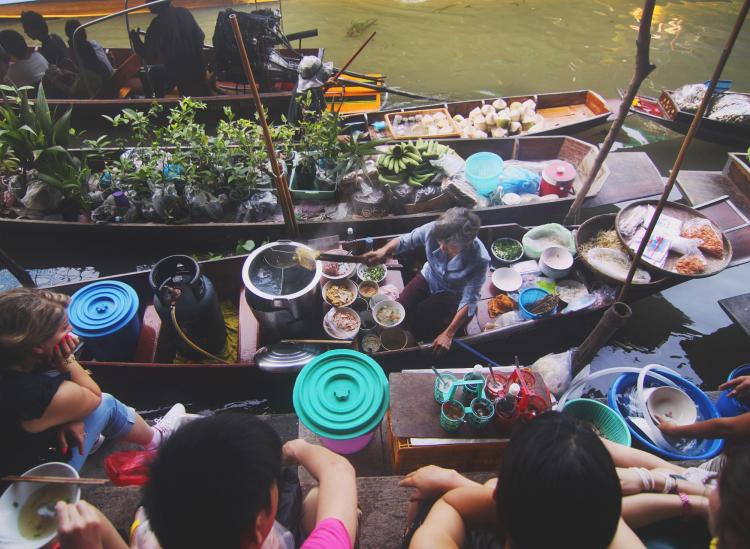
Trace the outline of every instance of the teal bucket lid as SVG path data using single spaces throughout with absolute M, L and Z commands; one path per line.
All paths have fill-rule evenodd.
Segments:
M 305 366 L 297 377 L 293 392 L 293 405 L 300 420 L 306 427 L 319 436 L 336 440 L 352 439 L 366 434 L 374 430 L 382 421 L 389 404 L 388 382 L 380 365 L 368 355 L 352 350 L 342 349 L 328 351 L 316 357 Z
M 75 334 L 84 338 L 94 338 L 110 335 L 118 331 L 130 323 L 139 310 L 139 299 L 134 289 L 127 284 L 117 281 L 98 281 L 87 285 L 73 294 L 68 310 L 69 321 Z

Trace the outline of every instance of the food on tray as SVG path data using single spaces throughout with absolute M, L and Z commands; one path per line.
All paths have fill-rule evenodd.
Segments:
M 359 291 L 362 297 L 367 299 L 372 297 L 378 294 L 379 289 L 376 283 L 372 281 L 364 281 L 359 287 Z
M 392 284 L 386 284 L 388 285 L 381 286 L 378 292 L 378 294 L 386 296 L 389 299 L 395 301 L 399 298 L 400 294 L 399 289 Z
M 609 230 L 601 230 L 591 239 L 581 244 L 579 252 L 584 255 L 594 248 L 608 248 L 618 250 L 624 253 L 627 251 L 621 242 L 615 229 L 611 229 Z
M 394 305 L 386 303 L 378 308 L 376 314 L 376 318 L 379 323 L 385 326 L 393 326 L 399 323 L 402 319 L 402 311 Z
M 394 136 L 394 137 L 455 135 L 457 132 L 452 120 L 449 117 L 447 110 L 443 109 L 435 109 L 429 110 L 419 111 L 413 114 L 406 113 L 400 114 L 396 114 L 391 118 L 389 118 Z
M 452 118 L 461 131 L 461 137 L 468 138 L 480 138 L 493 137 L 500 138 L 527 132 L 539 131 L 543 129 L 545 124 L 544 117 L 536 112 L 536 103 L 530 98 L 523 103 L 515 101 L 509 105 L 502 99 L 497 99 L 491 104 L 486 104 L 481 107 L 477 107 L 471 111 L 467 117 L 457 114 Z
M 708 221 L 704 219 L 696 219 L 685 222 L 681 235 L 687 238 L 693 238 L 700 239 L 699 249 L 708 254 L 719 258 L 723 257 L 724 251 L 722 237 L 718 230 Z
M 512 239 L 498 239 L 492 243 L 492 250 L 497 258 L 507 261 L 512 261 L 517 259 L 522 255 L 523 249 L 520 243 Z
M 586 287 L 583 283 L 573 280 L 564 280 L 557 283 L 556 291 L 562 301 L 570 303 L 579 298 L 588 295 L 589 293 Z
M 323 267 L 322 267 L 324 275 L 334 276 L 338 276 L 343 273 L 340 273 L 340 269 L 342 266 L 342 264 L 337 262 L 323 262 Z
M 376 282 L 380 282 L 385 277 L 386 271 L 385 267 L 382 265 L 373 265 L 375 266 L 365 267 L 363 266 L 360 270 L 360 275 L 363 280 L 368 280 Z
M 694 275 L 703 273 L 705 270 L 707 265 L 705 259 L 696 254 L 684 256 L 675 263 L 675 272 L 685 275 Z
M 326 293 L 326 300 L 335 307 L 339 307 L 347 305 L 351 303 L 355 297 L 354 293 L 344 284 L 329 284 Z
M 559 295 L 551 294 L 529 304 L 526 308 L 529 312 L 535 315 L 542 315 L 547 314 L 556 309 L 559 303 Z
M 501 294 L 488 301 L 488 314 L 493 318 L 499 315 L 512 310 L 516 308 L 516 302 L 505 294 Z
M 354 269 L 354 265 L 350 263 L 331 261 L 322 261 L 322 268 L 323 274 L 329 277 L 342 277 L 350 275 Z M 347 253 L 340 249 L 334 249 L 326 253 L 345 255 Z
M 338 310 L 334 312 L 333 319 L 333 323 L 336 328 L 345 332 L 350 332 L 355 331 L 359 328 L 360 322 L 357 316 L 354 312 L 345 310 Z
M 596 247 L 591 249 L 587 252 L 586 257 L 590 264 L 597 270 L 603 274 L 621 282 L 626 280 L 631 264 L 631 260 L 626 253 L 616 249 Z M 651 281 L 651 277 L 648 272 L 640 268 L 637 268 L 633 280 L 634 284 L 644 284 Z

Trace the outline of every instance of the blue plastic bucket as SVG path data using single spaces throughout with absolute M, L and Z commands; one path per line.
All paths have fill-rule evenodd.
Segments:
M 139 299 L 134 289 L 128 285 L 117 281 L 98 281 L 87 285 L 76 292 L 72 297 L 68 310 L 69 321 L 75 334 L 84 340 L 93 358 L 99 361 L 119 362 L 131 360 L 134 356 L 141 328 L 138 312 L 139 308 Z
M 542 288 L 533 287 L 522 290 L 518 298 L 519 309 L 522 317 L 526 319 L 538 319 L 548 315 L 551 313 L 541 314 L 534 314 L 527 310 L 526 307 L 535 302 L 551 294 Z
M 701 442 L 696 450 L 688 454 L 675 452 L 663 449 L 656 445 L 637 428 L 631 421 L 627 412 L 617 402 L 617 396 L 628 392 L 636 385 L 638 376 L 636 373 L 625 373 L 616 378 L 608 393 L 608 401 L 609 407 L 616 411 L 624 418 L 633 437 L 648 451 L 656 454 L 668 460 L 678 461 L 687 460 L 706 460 L 714 457 L 721 452 L 725 442 L 721 439 L 706 439 Z M 689 395 L 699 408 L 699 417 L 705 420 L 719 417 L 716 408 L 708 396 L 699 388 L 677 374 L 666 369 L 661 368 L 655 371 L 670 380 Z M 646 377 L 644 387 L 654 387 L 663 386 L 663 383 L 650 377 Z
M 468 157 L 465 164 L 465 175 L 467 179 L 478 193 L 484 196 L 488 196 L 497 190 L 500 184 L 500 180 L 503 170 L 503 161 L 501 157 L 494 153 L 488 152 L 479 152 Z
M 738 399 L 728 397 L 730 390 L 724 390 L 717 401 L 716 406 L 721 416 L 726 417 L 734 417 L 750 411 L 750 407 Z M 728 376 L 727 381 L 730 381 L 739 376 L 750 375 L 750 364 L 746 364 L 734 369 Z

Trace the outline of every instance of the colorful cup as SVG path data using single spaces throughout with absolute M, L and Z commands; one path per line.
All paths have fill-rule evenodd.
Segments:
M 468 416 L 468 420 L 470 425 L 475 428 L 480 429 L 484 427 L 491 422 L 495 412 L 493 403 L 489 399 L 480 397 L 473 399 L 470 406 L 471 412 Z
M 464 422 L 465 412 L 463 404 L 456 400 L 450 400 L 441 404 L 440 424 L 443 429 L 448 432 L 456 432 Z
M 472 381 L 481 381 L 481 383 L 470 384 L 462 386 L 463 393 L 469 402 L 477 397 L 482 396 L 486 381 L 483 374 L 471 371 L 463 376 L 463 382 Z
M 508 376 L 497 373 L 493 376 L 491 375 L 487 377 L 485 388 L 485 393 L 487 398 L 493 401 L 504 396 L 506 387 L 508 384 Z
M 440 405 L 452 399 L 453 389 L 457 381 L 458 381 L 456 377 L 450 374 L 442 373 L 441 376 L 446 383 L 444 384 L 439 377 L 435 376 L 434 393 L 435 399 Z

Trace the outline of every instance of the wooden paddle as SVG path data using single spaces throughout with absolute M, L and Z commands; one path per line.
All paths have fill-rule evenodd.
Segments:
M 109 483 L 109 479 L 97 478 L 77 478 L 53 476 L 17 476 L 12 475 L 3 477 L 0 480 L 12 482 L 26 482 L 37 483 L 56 484 L 79 485 L 103 485 Z

